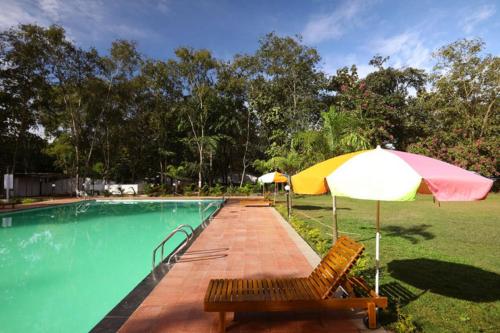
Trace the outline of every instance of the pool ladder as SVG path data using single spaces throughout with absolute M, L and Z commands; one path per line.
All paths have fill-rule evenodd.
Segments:
M 154 273 L 156 266 L 155 264 L 156 260 L 156 254 L 158 250 L 160 250 L 161 258 L 160 263 L 162 263 L 164 259 L 164 246 L 166 242 L 172 238 L 175 234 L 179 233 L 183 233 L 186 237 L 182 244 L 169 256 L 169 258 L 166 264 L 170 264 L 170 262 L 189 242 L 193 238 L 194 234 L 194 229 L 190 225 L 186 224 L 182 224 L 176 228 L 164 239 L 163 239 L 153 251 L 152 258 L 152 273 Z
M 205 223 L 207 220 L 205 216 L 205 212 L 210 208 L 214 206 L 220 207 L 220 203 L 218 202 L 212 202 L 206 206 L 202 211 L 201 213 L 201 217 L 202 223 Z
M 194 231 L 193 227 L 187 224 L 182 224 L 177 227 L 163 240 L 158 245 L 153 251 L 152 258 L 152 273 L 154 278 L 154 276 L 156 265 L 156 252 L 160 249 L 161 258 L 160 263 L 164 262 L 164 247 L 165 243 L 173 237 L 177 233 L 183 233 L 186 238 L 180 246 L 176 248 L 172 254 L 171 253 L 166 264 L 170 266 L 172 258 L 177 258 L 178 253 L 184 248 L 186 247 L 194 235 Z M 202 224 L 206 227 L 205 223 L 209 220 L 205 218 L 205 212 L 211 207 L 216 206 L 220 209 L 220 203 L 216 202 L 212 202 L 203 209 L 201 213 Z
M 75 215 L 81 214 L 86 212 L 90 206 L 92 204 L 88 201 L 90 200 L 83 200 L 78 203 L 75 210 Z

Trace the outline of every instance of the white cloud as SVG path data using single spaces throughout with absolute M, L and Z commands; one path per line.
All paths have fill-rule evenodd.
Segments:
M 39 0 L 38 3 L 40 8 L 48 17 L 54 21 L 58 21 L 60 17 L 60 12 L 61 4 L 59 0 Z
M 389 64 L 395 67 L 415 67 L 419 68 L 430 69 L 430 64 L 432 53 L 430 49 L 426 47 L 418 32 L 407 31 L 387 38 L 381 38 L 374 41 L 371 46 L 371 49 L 374 53 L 379 54 L 384 57 L 388 56 L 390 57 Z
M 3 30 L 21 23 L 35 23 L 44 26 L 56 23 L 64 27 L 69 38 L 75 41 L 94 44 L 96 41 L 109 38 L 152 38 L 157 36 L 156 32 L 123 21 L 116 17 L 113 8 L 113 4 L 100 0 L 0 0 L 1 4 L 0 17 L 0 29 Z M 164 0 L 160 0 L 153 6 L 158 6 L 158 10 L 163 11 L 168 10 L 168 1 Z
M 322 68 L 323 71 L 329 75 L 335 75 L 337 70 L 343 67 L 350 67 L 354 64 L 357 68 L 358 75 L 361 79 L 365 77 L 376 69 L 372 66 L 368 65 L 368 63 L 361 60 L 359 58 L 356 54 L 348 54 L 346 55 L 328 55 L 323 58 L 324 62 Z
M 16 1 L 5 1 L 1 3 L 0 18 L 0 29 L 4 30 L 21 23 L 33 22 L 37 22 L 44 23 L 40 18 L 36 16 L 31 14 L 23 8 L 22 4 L 21 4 Z
M 362 10 L 364 6 L 366 7 L 367 2 L 357 1 L 346 1 L 330 14 L 314 17 L 310 19 L 302 33 L 305 41 L 309 43 L 317 43 L 328 40 L 339 38 L 345 33 L 347 28 L 355 24 L 355 18 Z
M 463 31 L 468 34 L 472 32 L 476 25 L 486 20 L 495 14 L 496 10 L 495 5 L 484 5 L 477 8 L 477 10 L 470 12 L 466 16 L 460 23 Z
M 158 10 L 159 10 L 163 13 L 168 13 L 170 10 L 170 4 L 169 0 L 158 0 L 157 6 Z

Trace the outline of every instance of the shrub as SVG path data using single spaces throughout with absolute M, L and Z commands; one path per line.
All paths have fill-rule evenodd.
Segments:
M 234 195 L 238 193 L 238 188 L 233 186 L 232 184 L 230 185 L 226 188 L 226 193 L 229 197 L 230 196 Z
M 32 198 L 22 198 L 21 200 L 20 198 L 20 203 L 23 204 L 28 204 L 37 202 L 41 201 L 40 199 Z
M 224 190 L 224 189 L 220 184 L 216 184 L 216 185 L 210 188 L 209 190 L 209 194 L 213 196 L 221 196 L 223 194 Z
M 399 304 L 396 304 L 397 321 L 394 323 L 390 325 L 390 329 L 394 330 L 395 333 L 415 333 L 419 332 L 418 328 L 417 327 L 413 321 L 413 317 L 409 314 L 406 314 L 402 312 Z
M 292 215 L 291 218 L 290 223 L 301 237 L 321 256 L 325 255 L 331 247 L 331 239 L 322 233 L 320 229 L 311 226 L 311 225 Z M 287 211 L 286 206 L 278 205 L 276 208 L 284 218 L 287 216 Z
M 249 196 L 252 191 L 251 185 L 247 184 L 246 183 L 243 187 L 239 188 L 239 192 L 244 195 Z
M 144 186 L 143 190 L 146 195 L 151 196 L 154 191 L 154 186 L 152 184 L 148 183 L 147 182 Z

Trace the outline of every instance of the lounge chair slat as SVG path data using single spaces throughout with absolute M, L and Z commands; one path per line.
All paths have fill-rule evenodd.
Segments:
M 315 276 L 310 276 L 308 279 L 309 282 L 311 287 L 313 287 L 318 295 L 323 295 L 324 293 L 323 287 L 319 285 L 317 280 L 313 277 Z
M 231 279 L 226 281 L 228 286 L 227 287 L 225 300 L 228 301 L 232 300 L 231 299 L 232 289 L 232 282 L 233 280 Z
M 308 299 L 317 299 L 318 297 L 318 296 L 314 294 L 314 293 L 306 283 L 304 281 L 306 280 L 303 278 L 301 278 L 296 281 L 297 283 L 303 291 L 307 298 Z
M 274 290 L 274 296 L 275 296 L 277 301 L 282 301 L 283 299 L 282 295 L 281 294 L 280 288 L 277 283 L 276 280 L 277 279 L 272 279 L 271 282 L 271 284 Z
M 204 300 L 206 304 L 210 299 L 212 295 L 212 290 L 214 283 L 214 282 L 212 279 L 209 283 L 208 288 L 207 286 L 207 290 Z
M 213 295 L 213 301 L 216 302 L 219 300 L 218 297 L 221 286 L 221 281 L 219 278 L 216 282 Z
M 286 300 L 294 300 L 293 295 L 291 291 L 287 282 L 287 279 L 279 279 L 280 283 L 283 289 L 283 292 L 286 298 Z
M 303 278 L 299 279 L 298 278 L 298 282 L 303 288 L 307 293 L 311 299 L 317 299 L 319 298 L 319 294 L 318 296 L 313 289 L 312 290 L 310 286 L 307 282 L 307 279 Z

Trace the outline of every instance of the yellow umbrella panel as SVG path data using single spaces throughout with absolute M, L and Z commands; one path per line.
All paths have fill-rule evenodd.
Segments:
M 329 175 L 345 162 L 356 155 L 357 155 L 365 151 L 359 151 L 357 152 L 351 153 L 332 158 L 317 164 L 291 177 L 293 192 L 297 194 L 304 194 L 317 195 L 327 193 L 329 189 L 325 179 Z

